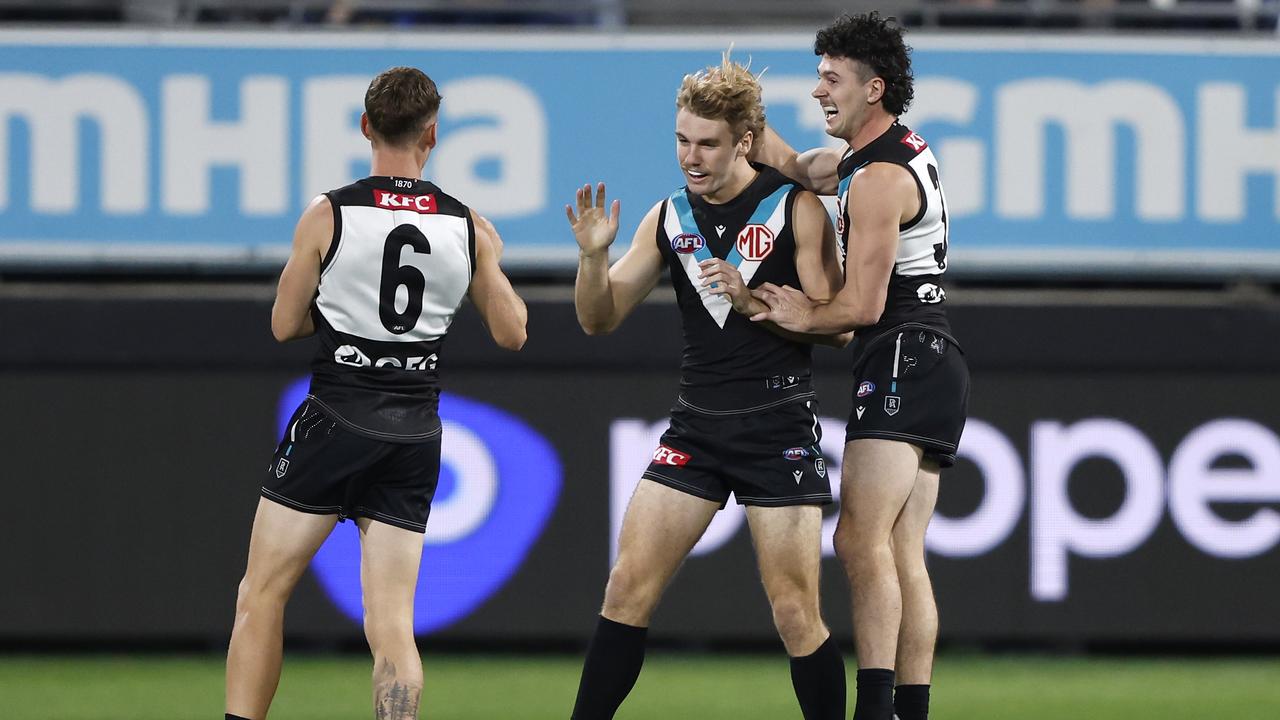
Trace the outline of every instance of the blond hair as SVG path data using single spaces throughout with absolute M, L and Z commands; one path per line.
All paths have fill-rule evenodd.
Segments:
M 729 124 L 734 140 L 738 142 L 749 130 L 755 138 L 759 138 L 765 126 L 765 115 L 761 97 L 761 87 L 757 77 L 750 72 L 749 68 L 732 61 L 730 57 L 731 48 L 723 53 L 722 62 L 719 66 L 710 66 L 696 73 L 685 75 L 677 93 L 676 104 L 678 109 L 684 109 L 702 118 L 725 121 Z

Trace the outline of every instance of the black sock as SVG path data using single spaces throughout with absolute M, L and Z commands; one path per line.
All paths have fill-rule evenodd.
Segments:
M 930 685 L 900 685 L 895 689 L 894 704 L 894 711 L 901 720 L 927 720 L 928 714 Z
M 889 669 L 859 669 L 856 676 L 857 694 L 853 720 L 891 720 L 894 712 L 893 701 L 893 693 L 894 671 Z
M 790 658 L 790 667 L 793 686 L 805 720 L 844 720 L 846 709 L 846 687 L 845 668 L 841 654 L 833 637 L 829 636 L 825 642 L 811 655 Z
M 224 720 L 249 720 L 248 718 L 244 718 L 240 716 L 231 714 L 226 712 Z
M 601 616 L 594 636 L 587 651 L 577 696 L 571 720 L 610 720 L 636 682 L 643 663 L 647 628 L 631 626 L 615 622 Z

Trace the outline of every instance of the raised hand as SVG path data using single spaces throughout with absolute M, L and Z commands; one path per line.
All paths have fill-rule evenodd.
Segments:
M 606 214 L 605 207 L 605 183 L 599 182 L 594 199 L 590 185 L 585 185 L 576 191 L 576 215 L 574 206 L 565 205 L 566 214 L 576 240 L 584 254 L 593 255 L 606 252 L 618 233 L 620 202 L 614 199 Z

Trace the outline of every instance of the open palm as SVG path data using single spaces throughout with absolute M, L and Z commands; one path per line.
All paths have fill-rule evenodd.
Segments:
M 614 200 L 606 213 L 605 206 L 605 183 L 599 182 L 593 199 L 592 186 L 586 185 L 576 191 L 576 214 L 574 206 L 566 205 L 566 214 L 577 242 L 584 253 L 593 254 L 606 250 L 613 242 L 618 232 L 620 201 Z

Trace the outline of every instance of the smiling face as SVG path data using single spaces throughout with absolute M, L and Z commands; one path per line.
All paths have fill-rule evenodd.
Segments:
M 702 118 L 683 107 L 677 111 L 675 132 L 677 159 L 684 174 L 688 188 L 712 202 L 724 202 L 742 188 L 737 187 L 744 171 L 749 172 L 751 168 L 745 159 L 752 143 L 752 133 L 748 130 L 741 138 L 735 139 L 730 125 L 726 120 Z
M 825 131 L 830 135 L 851 143 L 861 128 L 868 122 L 884 93 L 884 80 L 871 74 L 862 63 L 848 58 L 823 55 L 818 66 L 819 82 L 811 94 L 818 101 L 825 115 Z

